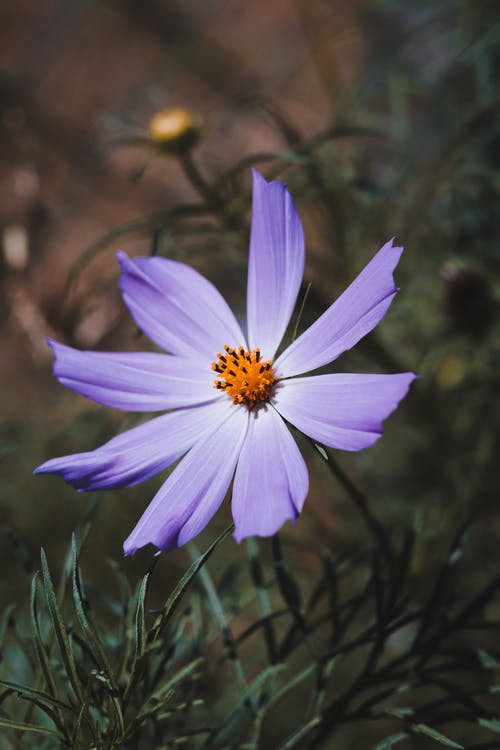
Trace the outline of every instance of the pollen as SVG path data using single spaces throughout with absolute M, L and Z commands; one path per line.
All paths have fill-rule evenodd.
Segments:
M 218 361 L 212 363 L 212 368 L 217 374 L 214 384 L 214 388 L 224 391 L 231 396 L 234 404 L 246 404 L 250 410 L 258 404 L 269 400 L 273 386 L 277 381 L 272 365 L 272 360 L 262 361 L 260 349 L 254 349 L 248 352 L 241 346 L 235 349 L 225 344 L 224 348 L 225 352 L 217 354 Z

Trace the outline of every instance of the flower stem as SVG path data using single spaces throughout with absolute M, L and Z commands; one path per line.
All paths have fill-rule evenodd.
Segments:
M 390 570 L 394 570 L 394 552 L 387 534 L 383 526 L 377 518 L 371 513 L 366 496 L 360 491 L 350 478 L 339 465 L 333 456 L 332 451 L 322 446 L 326 459 L 321 452 L 322 457 L 329 469 L 331 473 L 345 490 L 355 505 L 364 522 L 383 553 Z
M 192 157 L 191 153 L 188 151 L 179 156 L 179 161 L 186 176 L 189 181 L 209 206 L 213 207 L 217 202 L 217 195 L 209 184 L 202 175 Z

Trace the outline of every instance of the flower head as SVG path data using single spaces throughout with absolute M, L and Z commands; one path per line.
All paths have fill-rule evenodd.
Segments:
M 201 124 L 199 119 L 187 109 L 179 107 L 174 107 L 160 110 L 153 115 L 148 124 L 148 131 L 151 139 L 162 151 L 180 154 L 190 149 L 198 139 Z
M 252 218 L 247 297 L 247 330 L 245 334 L 222 296 L 209 281 L 186 264 L 158 257 L 129 259 L 124 253 L 117 254 L 122 270 L 120 285 L 125 302 L 139 327 L 168 354 L 84 352 L 50 341 L 55 357 L 54 373 L 62 384 L 101 404 L 129 411 L 163 411 L 167 412 L 121 434 L 93 451 L 49 460 L 38 468 L 36 473 L 57 473 L 79 490 L 132 486 L 150 477 L 184 456 L 159 490 L 123 546 L 127 555 L 150 542 L 162 551 L 186 543 L 204 528 L 221 504 L 232 481 L 232 510 L 237 541 L 252 535 L 268 536 L 276 533 L 286 520 L 296 521 L 308 491 L 308 472 L 286 421 L 319 443 L 335 448 L 354 451 L 370 447 L 381 435 L 383 422 L 407 392 L 415 374 L 306 374 L 334 360 L 372 330 L 385 314 L 397 291 L 392 274 L 403 250 L 389 241 L 323 315 L 279 355 L 275 356 L 293 312 L 303 274 L 304 244 L 302 227 L 291 197 L 282 183 L 266 181 L 254 171 Z

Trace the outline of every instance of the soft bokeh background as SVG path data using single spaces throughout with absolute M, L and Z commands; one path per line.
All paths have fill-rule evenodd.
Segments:
M 484 573 L 498 566 L 499 321 L 500 9 L 497 2 L 354 0 L 350 3 L 303 0 L 250 3 L 227 0 L 100 0 L 19 0 L 0 3 L 0 220 L 1 566 L 0 605 L 24 600 L 42 543 L 55 567 L 90 499 L 51 477 L 32 477 L 32 468 L 53 455 L 90 449 L 130 423 L 125 415 L 93 406 L 59 386 L 52 376 L 45 335 L 81 348 L 129 349 L 145 347 L 118 296 L 115 251 L 122 248 L 132 255 L 155 251 L 191 262 L 222 289 L 238 313 L 243 315 L 250 189 L 249 168 L 227 173 L 243 160 L 289 183 L 305 226 L 307 249 L 306 280 L 312 284 L 302 320 L 302 328 L 328 305 L 379 247 L 394 234 L 406 248 L 396 278 L 402 290 L 379 329 L 337 364 L 342 370 L 391 372 L 412 369 L 422 376 L 374 448 L 360 455 L 339 455 L 340 464 L 364 489 L 374 512 L 390 527 L 414 527 L 420 535 L 414 564 L 415 588 L 426 589 L 426 575 L 455 522 L 471 507 L 479 511 L 472 554 Z M 296 530 L 286 528 L 283 539 L 288 555 L 300 557 L 304 577 L 314 581 L 317 549 L 323 544 L 357 542 L 362 526 L 344 493 L 310 451 L 311 496 Z M 180 159 L 162 154 L 148 141 L 147 124 L 156 110 L 180 105 L 189 109 L 204 123 L 192 158 L 209 184 L 220 178 L 222 198 L 210 215 L 166 215 L 175 207 L 203 202 Z M 105 495 L 83 555 L 88 572 L 113 585 L 103 558 L 121 559 L 121 544 L 159 484 L 153 479 L 148 485 Z M 188 562 L 184 549 L 161 559 L 155 585 L 161 599 Z M 134 580 L 150 562 L 148 549 L 122 565 Z M 228 522 L 227 508 L 200 539 L 201 546 Z M 74 266 L 88 248 L 85 265 Z M 466 585 L 477 585 L 474 571 Z

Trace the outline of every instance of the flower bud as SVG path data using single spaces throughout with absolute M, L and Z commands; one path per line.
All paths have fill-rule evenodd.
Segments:
M 198 118 L 188 110 L 180 107 L 161 109 L 153 115 L 149 122 L 148 129 L 149 135 L 154 144 L 162 151 L 174 154 L 181 154 L 193 147 L 198 138 L 201 124 Z

